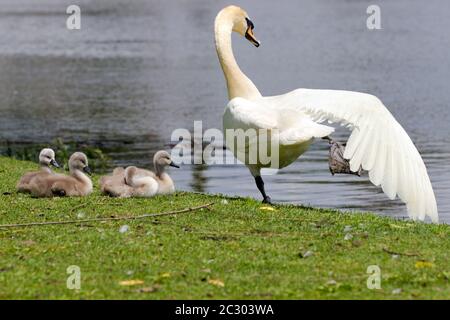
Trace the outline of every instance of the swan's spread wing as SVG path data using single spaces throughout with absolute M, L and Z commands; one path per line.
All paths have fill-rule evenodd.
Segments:
M 314 137 L 323 137 L 330 134 L 335 130 L 331 127 L 316 123 L 304 113 L 294 108 L 288 108 L 280 109 L 278 105 L 269 104 L 262 100 L 253 101 L 242 98 L 234 98 L 228 104 L 224 113 L 224 128 L 241 129 L 245 130 L 250 129 L 277 129 L 279 134 L 279 141 L 280 145 L 291 145 L 305 142 Z
M 326 120 L 347 125 L 352 131 L 346 147 L 344 157 L 350 160 L 351 171 L 357 171 L 360 166 L 369 171 L 370 181 L 377 186 L 381 185 L 384 192 L 393 200 L 397 194 L 406 204 L 411 218 L 423 220 L 427 214 L 434 222 L 438 221 L 437 207 L 434 193 L 423 160 L 408 135 L 378 98 L 368 94 L 346 91 L 298 89 L 284 95 L 262 98 L 268 103 L 284 108 L 296 108 L 310 116 L 315 121 L 320 123 Z

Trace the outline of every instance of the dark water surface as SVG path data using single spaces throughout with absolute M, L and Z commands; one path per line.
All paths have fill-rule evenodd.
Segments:
M 82 0 L 77 2 L 82 11 L 82 28 L 78 32 L 65 29 L 66 9 L 72 2 L 57 0 L 0 0 L 0 144 L 4 149 L 7 141 L 13 145 L 47 143 L 60 136 L 67 141 L 87 142 L 115 151 L 110 153 L 116 164 L 149 164 L 152 154 L 169 143 L 172 130 L 179 128 L 193 129 L 193 120 L 202 120 L 204 128 L 221 128 L 221 115 L 227 100 L 226 88 L 214 48 L 213 23 L 215 15 L 229 1 L 168 1 Z M 257 49 L 235 36 L 233 45 L 238 62 L 264 95 L 280 94 L 299 87 L 355 90 L 376 94 L 406 129 L 422 154 L 428 168 L 437 198 L 441 221 L 450 222 L 450 111 L 450 6 L 448 1 L 376 1 L 381 8 L 382 30 L 369 31 L 366 27 L 366 8 L 372 1 L 291 0 L 287 1 L 235 1 L 247 10 L 256 27 L 255 32 L 263 44 Z M 297 162 L 275 175 L 265 178 L 268 192 L 276 202 L 289 202 L 343 209 L 372 211 L 400 217 L 406 214 L 405 206 L 400 201 L 389 201 L 380 190 L 369 183 L 367 177 L 340 176 L 331 177 L 327 165 L 327 145 L 319 141 Z M 259 197 L 251 176 L 244 166 L 198 166 L 184 165 L 182 169 L 170 171 L 179 189 Z M 346 133 L 339 131 L 338 137 L 344 140 Z

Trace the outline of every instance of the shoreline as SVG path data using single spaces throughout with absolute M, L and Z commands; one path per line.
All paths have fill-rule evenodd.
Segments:
M 7 229 L 1 229 L 0 298 L 5 299 L 313 299 L 444 299 L 450 296 L 448 260 L 450 260 L 450 226 L 401 220 L 369 213 L 351 213 L 286 204 L 267 206 L 254 199 L 178 191 L 175 195 L 150 198 L 116 199 L 100 195 L 97 182 L 99 176 L 93 175 L 94 193 L 86 198 L 54 198 L 38 199 L 15 192 L 15 184 L 22 173 L 36 167 L 35 163 L 0 157 L 0 224 L 72 220 L 135 216 L 181 210 L 214 202 L 213 206 L 187 213 L 153 217 L 138 220 L 85 222 L 71 224 Z M 67 267 L 79 266 L 81 273 L 81 289 L 71 290 L 65 285 L 69 276 Z M 381 269 L 381 289 L 368 289 L 369 267 L 375 265 Z

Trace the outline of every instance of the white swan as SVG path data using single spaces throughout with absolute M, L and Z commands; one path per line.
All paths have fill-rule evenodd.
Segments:
M 345 150 L 344 157 L 349 160 L 351 170 L 356 171 L 361 167 L 368 171 L 370 180 L 375 186 L 380 186 L 390 199 L 394 199 L 397 195 L 406 203 L 409 216 L 413 219 L 423 220 L 427 215 L 435 222 L 439 221 L 435 197 L 426 168 L 420 155 L 408 135 L 378 98 L 372 95 L 356 92 L 332 90 L 298 89 L 279 96 L 263 97 L 253 83 L 240 69 L 233 55 L 231 43 L 231 32 L 236 32 L 245 37 L 258 48 L 259 42 L 255 37 L 253 31 L 254 26 L 244 9 L 234 6 L 229 6 L 220 11 L 215 20 L 215 43 L 218 56 L 227 84 L 229 100 L 223 115 L 223 125 L 227 141 L 227 129 L 268 129 L 278 132 L 279 144 L 279 168 L 285 167 L 294 161 L 307 150 L 314 138 L 327 137 L 335 128 L 319 124 L 326 120 L 343 124 L 349 127 L 352 131 Z M 270 203 L 270 198 L 266 195 L 260 171 L 267 165 L 261 163 L 251 164 L 246 163 L 265 201 Z M 230 150 L 242 161 L 238 151 Z

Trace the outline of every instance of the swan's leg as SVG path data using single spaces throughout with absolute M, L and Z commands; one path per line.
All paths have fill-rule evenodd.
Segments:
M 329 141 L 330 146 L 329 157 L 329 168 L 332 175 L 337 174 L 353 174 L 361 176 L 362 168 L 360 167 L 358 171 L 354 172 L 350 170 L 350 165 L 348 160 L 344 158 L 345 145 L 333 140 L 328 136 L 321 138 Z
M 262 177 L 258 175 L 259 176 L 255 176 L 255 181 L 258 189 L 261 193 L 263 197 L 263 201 L 261 202 L 271 204 L 271 199 L 265 192 L 264 183 Z

